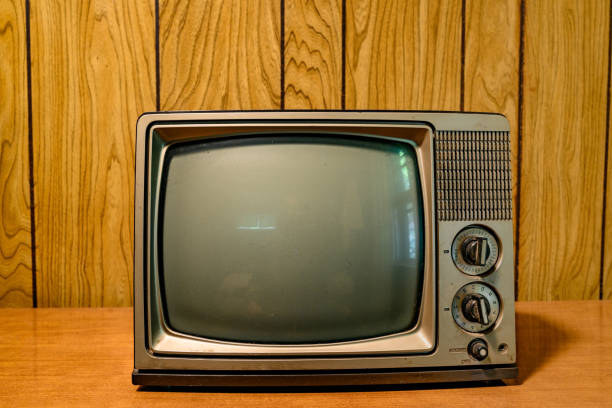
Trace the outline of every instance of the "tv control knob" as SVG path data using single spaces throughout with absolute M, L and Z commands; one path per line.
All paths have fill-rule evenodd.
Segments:
M 469 275 L 479 275 L 491 271 L 495 266 L 499 257 L 499 245 L 496 237 L 488 230 L 480 226 L 469 226 L 458 233 L 452 242 L 451 255 L 456 267 L 462 272 Z
M 490 309 L 488 302 L 485 297 L 477 294 L 472 294 L 464 298 L 462 306 L 462 310 L 464 315 L 469 321 L 473 322 L 477 322 L 483 325 L 487 325 L 489 323 L 488 316 Z
M 482 266 L 486 265 L 487 258 L 490 253 L 490 249 L 486 238 L 478 237 L 470 237 L 465 240 L 462 244 L 462 248 L 461 249 L 464 261 L 469 265 Z
M 488 354 L 488 348 L 487 344 L 484 340 L 476 339 L 469 343 L 468 348 L 468 354 L 477 360 L 481 361 L 487 358 Z
M 466 331 L 476 333 L 487 331 L 494 326 L 500 315 L 500 300 L 494 289 L 485 283 L 477 282 L 473 282 L 465 285 L 458 290 L 453 298 L 451 310 L 454 319 L 457 325 Z

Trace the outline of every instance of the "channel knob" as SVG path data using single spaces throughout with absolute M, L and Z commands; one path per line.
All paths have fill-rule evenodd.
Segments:
M 490 329 L 494 326 L 500 315 L 501 308 L 500 299 L 494 289 L 485 283 L 475 282 L 463 286 L 458 290 L 453 298 L 451 310 L 453 318 L 458 326 L 467 331 L 473 333 L 484 332 Z
M 470 226 L 459 232 L 453 241 L 451 249 L 451 255 L 456 267 L 462 272 L 469 275 L 481 275 L 494 269 L 499 257 L 499 247 L 497 239 L 488 229 L 480 226 Z
M 465 240 L 462 244 L 462 254 L 465 262 L 471 265 L 480 266 L 486 265 L 487 259 L 490 253 L 490 249 L 489 247 L 487 238 L 477 237 L 470 237 Z
M 465 297 L 463 302 L 462 309 L 463 313 L 467 320 L 473 322 L 477 322 L 483 325 L 488 325 L 488 315 L 490 311 L 490 307 L 485 297 L 477 294 L 473 294 Z
M 468 354 L 477 360 L 481 361 L 487 358 L 488 354 L 488 347 L 485 341 L 480 339 L 474 339 L 468 346 Z

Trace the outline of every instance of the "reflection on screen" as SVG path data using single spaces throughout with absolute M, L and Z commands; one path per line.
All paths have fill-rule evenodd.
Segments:
M 163 214 L 160 232 L 160 249 L 166 317 L 173 330 L 202 337 L 252 343 L 298 343 L 331 342 L 372 337 L 407 330 L 417 322 L 424 267 L 424 234 L 422 202 L 415 151 L 409 144 L 371 139 L 358 140 L 326 136 L 264 136 L 186 145 L 169 149 L 160 204 Z

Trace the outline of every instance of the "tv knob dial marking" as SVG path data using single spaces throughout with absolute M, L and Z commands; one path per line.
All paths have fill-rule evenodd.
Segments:
M 494 325 L 500 314 L 500 300 L 493 288 L 483 283 L 478 282 L 468 284 L 459 289 L 453 298 L 451 312 L 457 325 L 468 332 L 477 333 L 486 331 Z
M 453 241 L 451 249 L 451 256 L 456 267 L 463 273 L 473 276 L 483 274 L 492 270 L 495 266 L 499 257 L 499 245 L 496 237 L 485 228 L 478 226 L 470 226 L 459 232 Z

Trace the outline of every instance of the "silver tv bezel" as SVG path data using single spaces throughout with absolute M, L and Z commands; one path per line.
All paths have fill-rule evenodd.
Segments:
M 350 369 L 454 365 L 458 364 L 456 358 L 445 358 L 447 353 L 439 353 L 437 349 L 439 334 L 437 291 L 436 243 L 438 242 L 434 195 L 434 132 L 445 127 L 455 130 L 463 123 L 466 130 L 482 129 L 507 130 L 507 121 L 500 115 L 479 114 L 403 112 L 170 112 L 146 114 L 139 119 L 137 128 L 135 208 L 135 276 L 134 281 L 135 369 L 210 370 L 293 370 Z M 172 144 L 210 138 L 277 131 L 342 133 L 358 137 L 390 139 L 411 144 L 416 150 L 423 195 L 423 208 L 425 216 L 425 267 L 419 316 L 416 325 L 408 331 L 373 338 L 322 344 L 283 345 L 238 343 L 198 337 L 176 332 L 170 328 L 165 319 L 161 302 L 155 239 L 158 205 L 160 176 L 166 151 Z M 156 166 L 151 164 L 151 156 L 158 153 Z

